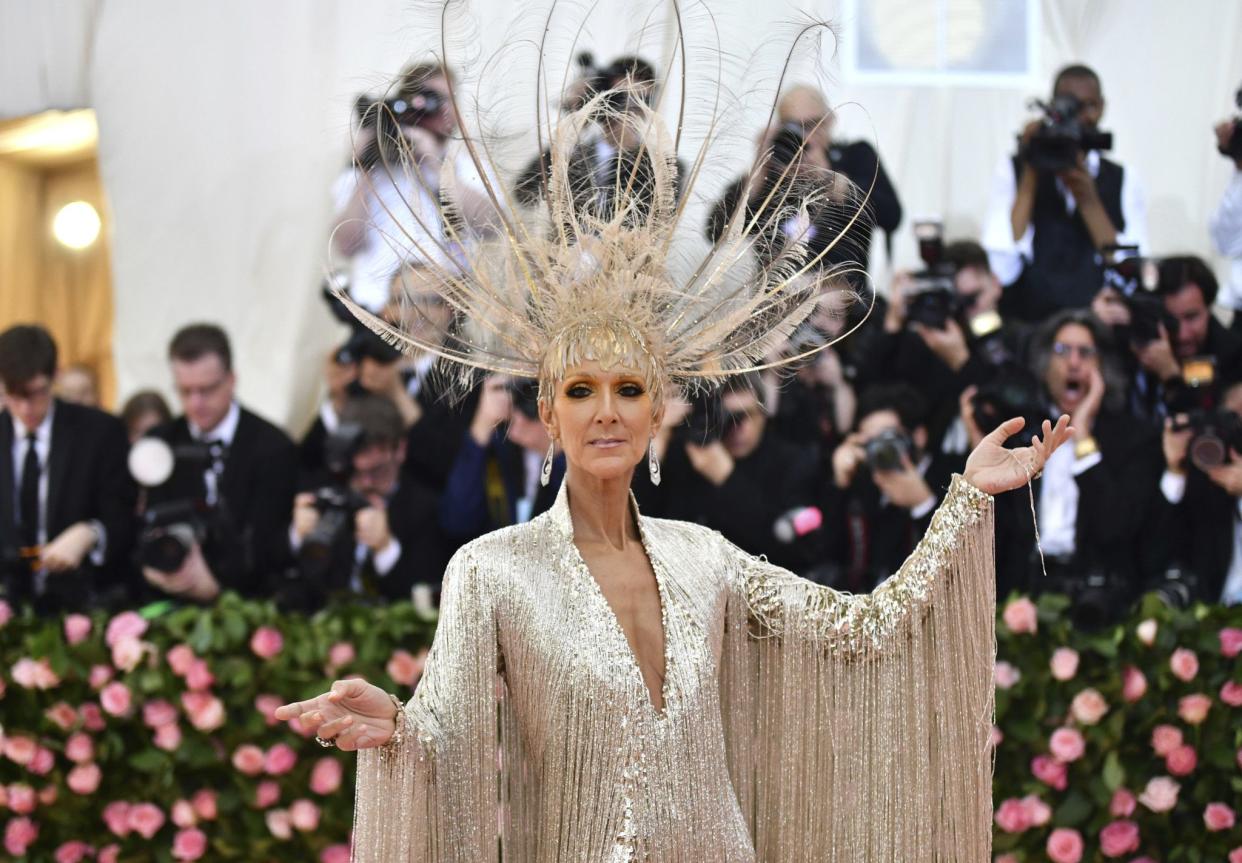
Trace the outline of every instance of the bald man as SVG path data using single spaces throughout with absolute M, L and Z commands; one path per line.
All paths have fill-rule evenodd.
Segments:
M 851 263 L 865 270 L 869 263 L 871 233 L 876 226 L 891 235 L 902 219 L 901 203 L 873 147 L 864 141 L 848 143 L 832 140 L 835 117 L 822 93 L 812 86 L 800 85 L 787 90 L 778 103 L 778 122 L 762 134 L 746 205 L 739 209 L 750 175 L 743 175 L 729 185 L 709 214 L 706 230 L 708 240 L 717 241 L 734 215 L 751 220 L 761 208 L 766 208 L 751 230 L 762 238 L 757 247 L 760 255 L 775 256 L 791 237 L 806 234 L 812 254 L 822 254 L 821 266 Z M 798 204 L 808 197 L 819 202 L 811 207 L 809 224 L 796 213 Z M 856 187 L 847 195 L 837 174 L 849 180 Z M 865 195 L 865 210 L 851 223 Z

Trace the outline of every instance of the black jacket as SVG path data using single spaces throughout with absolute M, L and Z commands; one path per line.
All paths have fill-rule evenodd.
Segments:
M 204 546 L 204 554 L 222 589 L 232 589 L 249 596 L 270 596 L 275 579 L 289 566 L 288 535 L 298 471 L 297 448 L 283 431 L 242 407 L 236 434 L 226 454 L 220 492 L 221 505 L 215 511 L 212 534 Z M 165 484 L 149 490 L 148 506 L 181 500 L 204 501 L 206 489 L 201 463 L 180 461 Z M 175 447 L 193 444 L 187 420 L 181 416 L 149 432 Z
M 1237 501 L 1199 470 L 1192 466 L 1187 474 L 1184 495 L 1177 505 L 1170 503 L 1159 489 L 1152 495 L 1150 515 L 1142 534 L 1143 567 L 1148 589 L 1158 586 L 1170 570 L 1176 568 L 1193 574 L 1195 580 L 1191 599 L 1208 603 L 1219 602 L 1234 551 L 1234 535 L 1238 519 Z
M 51 433 L 45 525 L 48 542 L 75 523 L 98 521 L 106 533 L 103 565 L 97 568 L 88 557 L 78 571 L 47 576 L 46 590 L 38 603 L 50 610 L 90 608 L 95 603 L 114 604 L 122 601 L 130 586 L 128 564 L 132 548 L 137 490 L 126 465 L 130 444 L 122 421 L 102 411 L 57 400 L 54 404 Z M 0 412 L 0 554 L 9 559 L 17 548 L 17 484 L 12 457 L 14 426 L 9 412 Z M 6 580 L 13 596 L 20 601 L 32 598 L 30 576 L 6 563 L 3 567 L 14 574 Z

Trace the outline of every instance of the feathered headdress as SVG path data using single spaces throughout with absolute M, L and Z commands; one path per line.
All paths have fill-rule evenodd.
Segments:
M 859 269 L 825 266 L 825 256 L 862 214 L 866 199 L 842 174 L 824 170 L 809 183 L 797 178 L 797 162 L 784 166 L 777 181 L 765 180 L 764 155 L 757 158 L 718 240 L 688 268 L 688 275 L 671 273 L 670 258 L 690 193 L 710 154 L 715 137 L 710 129 L 690 166 L 680 168 L 677 155 L 682 120 L 671 133 L 658 112 L 646 105 L 636 83 L 628 80 L 612 90 L 595 94 L 549 129 L 536 117 L 541 141 L 548 135 L 539 182 L 539 208 L 518 207 L 508 185 L 497 179 L 487 137 L 461 132 L 477 183 L 488 200 L 488 237 L 468 236 L 454 205 L 459 180 L 449 159 L 442 170 L 434 219 L 410 209 L 424 236 L 385 239 L 405 246 L 404 256 L 419 260 L 421 288 L 434 290 L 454 312 L 448 326 L 432 326 L 418 304 L 398 301 L 380 317 L 340 294 L 340 298 L 362 322 L 397 348 L 410 352 L 429 352 L 450 362 L 465 387 L 479 370 L 539 380 L 542 393 L 576 363 L 590 358 L 608 367 L 620 364 L 644 370 L 656 397 L 665 383 L 691 390 L 720 383 L 727 377 L 804 360 L 836 341 L 824 338 L 801 350 L 787 348 L 789 338 L 831 291 L 855 296 L 846 275 Z M 575 172 L 574 163 L 592 128 L 609 123 L 616 139 L 638 142 L 627 158 L 617 159 L 601 193 L 601 178 Z M 835 238 L 811 252 L 811 210 L 834 210 Z M 755 254 L 756 239 L 776 234 L 783 240 L 767 254 Z M 419 172 L 406 169 L 416 184 L 424 183 Z M 451 102 L 458 100 L 450 80 Z

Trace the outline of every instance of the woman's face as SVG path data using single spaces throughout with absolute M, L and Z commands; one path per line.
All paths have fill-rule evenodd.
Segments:
M 615 367 L 605 370 L 594 360 L 570 368 L 563 379 L 556 384 L 550 408 L 545 402 L 540 402 L 540 414 L 552 437 L 559 442 L 570 467 L 601 480 L 628 477 L 634 468 L 645 456 L 652 434 L 659 423 L 663 408 L 653 414 L 653 403 L 642 373 L 634 369 Z

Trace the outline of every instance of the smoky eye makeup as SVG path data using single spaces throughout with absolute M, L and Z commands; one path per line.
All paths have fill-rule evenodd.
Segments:
M 585 382 L 581 381 L 577 381 L 566 384 L 565 391 L 566 397 L 577 399 L 584 398 L 590 395 L 592 391 L 591 387 Z

